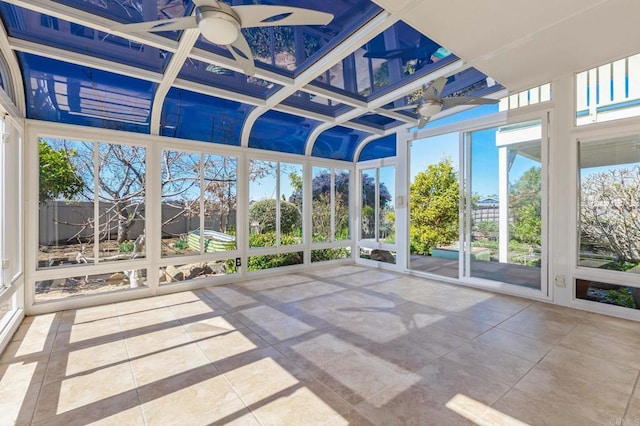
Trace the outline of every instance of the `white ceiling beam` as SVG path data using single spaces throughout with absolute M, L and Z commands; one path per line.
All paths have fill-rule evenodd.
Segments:
M 2 0 L 8 3 L 36 12 L 79 24 L 86 27 L 113 34 L 145 45 L 162 49 L 173 53 L 178 49 L 179 42 L 155 34 L 147 33 L 128 33 L 113 31 L 111 28 L 118 23 L 109 19 L 105 18 L 59 3 L 49 0 Z
M 16 56 L 10 45 L 9 39 L 4 26 L 0 25 L 0 50 L 6 61 L 11 75 L 9 76 L 11 85 L 14 93 L 13 94 L 16 109 L 20 112 L 20 116 L 15 119 L 26 117 L 27 112 L 26 107 L 25 89 L 20 65 Z
M 340 123 L 341 126 L 350 128 L 355 130 L 359 130 L 379 136 L 385 136 L 385 130 L 365 125 L 349 121 Z
M 196 42 L 200 34 L 199 29 L 195 28 L 193 29 L 188 29 L 183 32 L 177 52 L 171 56 L 169 63 L 166 68 L 162 82 L 157 87 L 152 106 L 150 124 L 150 134 L 155 135 L 160 134 L 160 124 L 162 109 L 166 96 L 173 84 L 184 64 L 186 58 Z
M 158 83 L 163 82 L 163 74 L 120 63 L 62 49 L 52 47 L 20 39 L 9 37 L 9 43 L 12 49 L 16 51 L 32 54 L 78 65 L 85 66 L 117 74 L 125 75 L 131 77 L 153 82 Z
M 386 94 L 369 102 L 365 110 L 359 109 L 354 109 L 336 117 L 336 125 L 343 123 L 362 115 L 370 111 L 374 111 L 379 108 L 393 101 L 422 87 L 425 82 L 434 80 L 440 77 L 448 75 L 459 71 L 465 67 L 463 60 L 457 60 L 438 69 L 433 72 L 393 90 Z M 321 133 L 313 132 L 307 140 L 306 155 L 310 155 L 312 151 L 316 139 Z M 322 128 L 323 131 L 330 127 L 320 126 L 315 130 Z
M 220 98 L 243 103 L 255 106 L 262 106 L 266 105 L 266 101 L 264 100 L 228 90 L 206 85 L 188 80 L 178 78 L 174 80 L 173 87 Z
M 264 108 L 260 108 L 252 111 L 245 121 L 241 135 L 241 142 L 240 146 L 247 147 L 251 129 L 261 114 L 279 104 L 297 91 L 302 89 L 319 75 L 327 71 L 359 48 L 375 36 L 391 26 L 397 22 L 398 18 L 394 17 L 385 11 L 382 11 L 367 23 L 357 30 L 334 48 L 331 53 L 324 56 L 313 64 L 294 79 L 294 83 L 281 89 L 267 99 L 267 104 Z
M 304 87 L 303 91 L 312 95 L 318 96 L 347 105 L 347 106 L 354 107 L 364 108 L 367 106 L 367 102 L 363 100 L 358 100 L 344 94 L 333 92 L 326 88 L 317 87 L 317 86 L 308 85 Z
M 398 18 L 394 17 L 384 10 L 371 20 L 360 28 L 331 50 L 331 53 L 324 56 L 306 69 L 297 77 L 294 80 L 294 84 L 284 88 L 274 94 L 267 100 L 267 104 L 271 106 L 280 103 L 298 90 L 302 90 L 306 85 L 323 73 L 329 70 L 358 49 L 364 44 L 397 22 Z
M 329 116 L 311 111 L 298 109 L 299 108 L 283 104 L 279 104 L 270 109 L 277 111 L 294 115 L 300 116 L 311 119 L 324 122 L 334 122 L 336 118 Z

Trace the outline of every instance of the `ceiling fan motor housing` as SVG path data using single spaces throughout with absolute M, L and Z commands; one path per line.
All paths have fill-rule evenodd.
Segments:
M 220 45 L 228 45 L 234 43 L 240 33 L 241 23 L 238 14 L 229 7 L 224 4 L 219 4 L 219 7 L 209 6 L 198 6 L 196 12 L 196 21 L 201 32 L 204 37 L 211 42 Z
M 421 116 L 426 117 L 430 117 L 438 113 L 442 110 L 442 103 L 435 101 L 431 100 L 425 102 L 417 107 L 417 111 Z

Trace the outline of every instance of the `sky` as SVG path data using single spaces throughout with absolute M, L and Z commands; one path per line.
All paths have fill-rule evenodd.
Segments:
M 484 198 L 498 194 L 498 149 L 495 145 L 495 138 L 496 128 L 472 132 L 472 151 L 471 156 L 472 160 L 472 192 Z M 447 157 L 451 158 L 454 167 L 459 171 L 459 132 L 452 133 L 418 140 L 412 142 L 410 153 L 410 175 L 412 182 L 416 174 L 426 169 L 427 165 L 436 163 Z M 509 172 L 509 182 L 514 183 L 527 170 L 540 164 L 523 156 L 518 155 L 513 163 Z

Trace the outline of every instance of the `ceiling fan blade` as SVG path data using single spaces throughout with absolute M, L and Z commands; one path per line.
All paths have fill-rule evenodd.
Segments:
M 417 107 L 417 105 L 415 104 L 411 104 L 407 105 L 393 108 L 391 109 L 387 109 L 387 111 L 401 111 L 405 110 L 414 109 L 414 111 Z
M 447 77 L 440 77 L 435 80 L 427 87 L 426 87 L 424 95 L 424 99 L 430 100 L 434 100 L 439 101 L 441 97 L 442 88 L 443 89 L 447 82 Z
M 209 6 L 218 7 L 218 2 L 215 0 L 193 0 L 194 5 L 198 7 L 203 6 Z
M 229 50 L 232 54 L 243 70 L 244 74 L 251 76 L 255 75 L 255 68 L 254 59 L 249 45 L 247 41 L 244 36 L 240 33 L 238 37 L 232 44 L 227 46 Z
M 232 9 L 239 15 L 242 28 L 269 26 L 292 25 L 326 25 L 333 20 L 333 14 L 308 9 L 284 6 L 264 5 L 242 5 L 240 6 L 233 6 Z
M 492 99 L 477 97 L 478 98 L 468 97 L 449 97 L 442 99 L 444 109 L 445 108 L 449 108 L 454 106 L 465 105 L 486 105 L 499 103 L 499 99 Z
M 430 117 L 420 117 L 420 119 L 418 123 L 418 128 L 421 129 L 429 122 Z
M 153 21 L 128 24 L 121 24 L 113 26 L 111 30 L 125 32 L 154 32 L 167 31 L 184 30 L 198 27 L 195 16 L 186 16 L 188 17 L 183 17 L 164 20 Z

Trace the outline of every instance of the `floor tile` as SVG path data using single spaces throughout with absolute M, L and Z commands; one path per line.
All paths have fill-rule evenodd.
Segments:
M 464 365 L 468 368 L 472 369 L 480 375 L 484 375 L 499 382 L 512 386 L 524 376 L 535 364 L 535 363 L 524 358 L 504 352 L 500 350 L 474 341 L 459 347 L 446 355 L 444 358 Z
M 134 407 L 139 404 L 135 390 L 136 387 L 129 363 L 127 362 L 93 370 L 87 373 L 75 375 L 60 381 L 44 384 L 41 390 L 33 420 L 36 422 L 72 412 L 90 412 L 94 407 L 97 411 L 102 411 L 101 418 L 108 415 L 115 415 L 120 411 Z M 124 406 L 122 401 L 127 401 Z
M 528 393 L 516 388 L 511 390 L 493 406 L 494 410 L 531 425 L 542 425 L 546 426 L 569 425 L 595 426 L 603 424 L 589 419 L 574 410 L 568 410 L 562 406 L 546 400 L 541 400 L 539 395 Z M 486 419 L 488 424 L 509 424 L 508 422 L 500 423 L 495 417 L 489 415 Z
M 560 322 L 542 318 L 537 319 L 533 316 L 528 314 L 523 315 L 517 314 L 496 326 L 497 328 L 521 335 L 527 337 L 538 340 L 550 345 L 554 345 L 558 343 L 574 329 L 577 324 L 572 322 Z
M 244 398 L 252 412 L 260 423 L 265 426 L 270 425 L 276 426 L 283 425 L 297 426 L 302 422 L 306 424 L 324 424 L 328 419 L 348 412 L 352 406 L 318 382 L 311 378 L 301 379 L 299 384 L 283 390 L 268 397 L 256 400 L 250 395 Z
M 231 330 L 220 333 L 212 337 L 198 340 L 197 344 L 202 350 L 211 362 L 214 362 L 237 356 L 268 346 L 264 340 L 248 329 L 240 329 L 238 330 Z
M 552 372 L 559 377 L 566 376 L 578 377 L 593 384 L 596 387 L 605 386 L 615 390 L 623 394 L 630 394 L 634 387 L 637 377 L 640 372 L 639 368 L 633 368 L 619 363 L 614 360 L 605 361 L 601 358 L 596 357 L 569 349 L 562 346 L 557 346 L 538 364 L 538 368 Z
M 595 386 L 591 383 L 573 375 L 559 374 L 538 368 L 534 368 L 514 387 L 530 395 L 533 395 L 543 403 L 545 403 L 558 410 L 563 408 L 577 415 L 585 417 L 601 424 L 608 424 L 613 419 L 622 418 L 629 398 L 621 398 L 619 392 L 604 386 Z
M 355 409 L 373 424 L 382 425 L 472 425 L 473 423 L 447 408 L 445 402 L 437 396 L 437 391 L 423 386 L 412 384 L 407 384 L 400 382 L 357 404 Z
M 129 355 L 124 341 L 115 341 L 67 351 L 52 352 L 46 370 L 45 383 L 55 382 L 93 373 L 100 370 L 121 365 L 129 366 Z
M 498 328 L 494 328 L 477 337 L 475 341 L 502 351 L 516 355 L 534 362 L 540 361 L 554 346 L 533 338 L 528 337 Z
M 608 339 L 590 334 L 583 334 L 580 330 L 576 330 L 567 336 L 561 341 L 561 345 L 570 349 L 603 359 L 607 362 L 613 361 L 620 364 L 633 368 L 640 368 L 640 359 L 637 355 L 640 351 L 640 341 L 629 340 L 625 342 L 617 342 L 615 343 Z
M 296 274 L 268 277 L 244 282 L 26 318 L 0 358 L 0 424 L 69 425 L 83 424 L 172 425 L 194 424 L 231 425 L 398 425 L 495 425 L 634 424 L 640 422 L 640 330 L 638 323 L 425 279 L 351 265 L 339 265 Z
M 131 360 L 131 367 L 138 386 L 143 386 L 157 381 L 169 379 L 177 375 L 202 366 L 209 364 L 209 360 L 203 352 L 195 343 L 191 343 L 173 348 L 159 351 L 151 354 L 138 357 Z
M 319 366 L 308 369 L 308 372 L 327 387 L 352 404 L 356 404 L 361 401 L 368 398 L 401 380 L 405 375 L 398 374 L 397 370 L 383 365 L 372 355 L 366 355 L 359 353 L 351 353 Z
M 209 412 L 216 407 L 239 398 L 227 381 L 213 365 L 204 365 L 183 372 L 139 387 L 138 392 L 146 420 L 150 424 L 177 424 L 186 419 L 197 419 L 201 414 Z
M 441 358 L 428 365 L 416 373 L 420 376 L 420 385 L 425 387 L 432 391 L 434 396 L 438 398 L 443 402 L 447 402 L 458 394 L 462 394 L 488 405 L 492 404 L 500 398 L 509 390 L 510 386 L 488 377 L 485 375 L 478 374 L 476 367 L 458 363 L 447 359 Z

